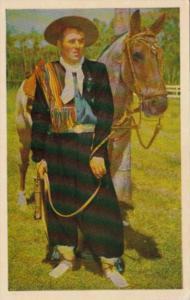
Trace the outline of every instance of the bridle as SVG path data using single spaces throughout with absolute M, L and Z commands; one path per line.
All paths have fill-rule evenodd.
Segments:
M 127 37 L 124 42 L 124 49 L 128 58 L 130 69 L 133 79 L 133 88 L 132 92 L 136 94 L 138 98 L 139 103 L 138 107 L 132 110 L 128 108 L 118 122 L 116 122 L 112 128 L 117 131 L 117 130 L 126 128 L 127 130 L 131 129 L 135 129 L 137 134 L 138 139 L 140 143 L 143 148 L 148 149 L 152 144 L 159 132 L 161 128 L 161 115 L 158 116 L 158 120 L 155 126 L 153 134 L 146 146 L 142 139 L 140 132 L 140 127 L 142 119 L 143 106 L 143 102 L 151 101 L 153 97 L 167 96 L 167 92 L 161 93 L 157 93 L 147 96 L 142 93 L 138 78 L 137 78 L 134 65 L 130 48 L 132 42 L 137 42 L 142 43 L 151 50 L 153 54 L 156 55 L 156 58 L 162 82 L 163 84 L 163 62 L 160 49 L 156 40 L 154 33 L 148 30 L 145 31 L 138 33 L 132 36 Z M 139 113 L 139 119 L 137 123 L 133 113 Z M 125 123 L 130 124 L 130 126 L 126 127 Z M 122 134 L 119 138 L 119 139 L 126 135 Z
M 143 101 L 153 97 L 164 96 L 167 94 L 165 93 L 156 94 L 152 94 L 149 96 L 143 95 L 139 85 L 139 81 L 136 75 L 135 69 L 134 65 L 130 48 L 131 43 L 135 41 L 145 45 L 156 57 L 158 67 L 160 75 L 162 75 L 159 77 L 163 78 L 162 73 L 163 75 L 163 62 L 159 45 L 158 44 L 155 37 L 155 34 L 150 31 L 146 31 L 142 32 L 132 36 L 133 37 L 127 37 L 124 42 L 124 52 L 126 49 L 126 52 L 129 62 L 134 84 L 133 85 L 134 87 L 133 92 L 135 92 Z M 153 40 L 154 41 L 147 40 L 147 38 L 152 38 Z M 163 79 L 161 79 L 162 81 L 163 83 Z

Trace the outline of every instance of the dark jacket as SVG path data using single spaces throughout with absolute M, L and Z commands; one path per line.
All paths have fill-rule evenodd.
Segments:
M 113 100 L 107 71 L 105 65 L 101 63 L 85 59 L 82 68 L 84 75 L 83 92 L 83 96 L 88 102 L 97 118 L 97 123 L 95 129 L 95 134 L 93 144 L 93 149 L 110 133 L 113 117 Z M 50 113 L 49 108 L 47 104 L 42 90 L 38 82 L 37 81 L 37 86 L 31 114 L 33 122 L 32 129 L 32 138 L 31 147 L 33 154 L 32 159 L 37 162 L 44 158 L 44 152 L 46 137 L 51 124 Z M 53 62 L 54 66 L 60 71 L 62 80 L 63 80 L 62 85 L 64 88 L 64 82 L 65 70 L 58 60 L 57 62 Z M 107 157 L 107 142 L 94 154 L 96 156 Z
M 79 134 L 67 133 L 65 134 L 53 133 L 48 129 L 51 125 L 50 112 L 42 91 L 38 83 L 32 111 L 33 126 L 32 127 L 32 142 L 33 160 L 37 162 L 43 158 L 47 161 L 49 179 L 53 205 L 61 213 L 70 213 L 79 209 L 84 202 L 92 195 L 97 188 L 99 182 L 92 172 L 89 165 L 89 159 L 93 137 L 91 133 Z M 124 250 L 123 235 L 123 227 L 118 203 L 111 177 L 106 143 L 93 155 L 104 157 L 107 171 L 101 181 L 101 186 L 92 203 L 85 208 L 81 213 L 72 218 L 62 218 L 56 215 L 47 200 L 45 203 L 47 214 L 48 242 L 52 249 L 57 245 L 77 246 L 77 226 L 79 226 L 85 237 L 87 244 L 91 250 L 96 256 L 113 257 L 118 257 L 122 255 Z M 92 61 L 85 60 L 83 64 L 84 79 L 83 96 L 88 102 L 97 119 L 95 130 L 95 134 L 93 143 L 94 147 L 102 141 L 110 132 L 112 123 L 113 111 L 113 101 L 107 72 L 104 64 Z M 63 88 L 65 71 L 59 62 L 53 62 L 55 68 L 59 69 L 63 82 Z

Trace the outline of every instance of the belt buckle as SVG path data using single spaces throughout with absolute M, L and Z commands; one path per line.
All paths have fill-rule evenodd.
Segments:
M 79 125 L 75 125 L 73 129 L 74 132 L 79 134 L 83 132 L 84 126 L 81 124 L 77 124 Z

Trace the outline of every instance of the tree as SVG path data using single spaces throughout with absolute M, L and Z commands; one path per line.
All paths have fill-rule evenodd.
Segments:
M 31 72 L 38 61 L 43 58 L 46 61 L 56 60 L 59 56 L 58 49 L 54 46 L 47 44 L 44 40 L 43 35 L 32 29 L 32 32 L 16 34 L 15 28 L 8 23 L 7 28 L 7 81 L 22 81 L 25 77 L 26 73 Z M 142 10 L 141 14 L 143 23 L 147 27 L 152 24 L 157 17 L 162 13 L 166 13 L 166 21 L 163 30 L 159 33 L 158 38 L 160 46 L 164 49 L 164 77 L 167 84 L 179 84 L 179 68 L 180 64 L 179 55 L 179 9 L 175 8 L 164 8 L 162 9 Z M 129 23 L 129 17 L 132 10 L 126 9 L 121 11 L 121 9 L 115 9 L 115 17 L 108 24 L 96 18 L 93 20 L 97 27 L 100 33 L 98 41 L 90 47 L 86 49 L 86 54 L 88 58 L 97 59 L 104 50 L 113 40 L 117 35 L 120 29 L 124 30 L 125 25 L 127 27 Z M 119 22 L 123 26 L 119 27 Z M 126 25 L 125 22 L 125 15 L 126 17 Z

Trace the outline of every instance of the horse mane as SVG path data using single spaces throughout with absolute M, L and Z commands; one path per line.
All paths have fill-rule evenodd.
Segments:
M 108 72 L 113 96 L 116 94 L 118 89 L 123 90 L 123 96 L 125 96 L 126 88 L 125 86 L 125 89 L 121 78 L 121 59 L 123 48 L 122 44 L 125 38 L 128 34 L 128 32 L 123 32 L 120 36 L 104 49 L 100 56 L 99 55 L 98 61 L 103 63 L 106 65 Z
M 111 47 L 112 47 L 113 44 L 117 43 L 119 39 L 128 34 L 128 31 L 125 31 L 125 32 L 121 34 L 116 37 L 115 38 L 111 43 L 105 46 L 105 47 L 98 57 L 97 60 L 99 60 L 101 56 L 103 56 L 104 53 Z

